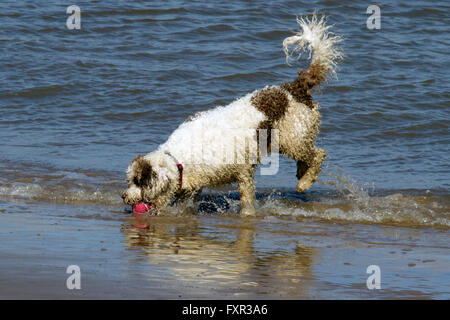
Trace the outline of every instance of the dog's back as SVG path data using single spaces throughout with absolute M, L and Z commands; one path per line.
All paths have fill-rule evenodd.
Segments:
M 239 161 L 240 157 L 245 157 L 245 143 L 250 144 L 249 148 L 256 148 L 256 130 L 260 123 L 265 120 L 265 115 L 258 110 L 251 102 L 251 98 L 254 94 L 249 94 L 225 106 L 221 106 L 199 113 L 181 124 L 172 134 L 167 141 L 158 148 L 161 150 L 171 152 L 174 156 L 184 160 L 185 163 L 214 165 L 221 164 L 230 164 Z M 234 148 L 230 149 L 232 145 Z

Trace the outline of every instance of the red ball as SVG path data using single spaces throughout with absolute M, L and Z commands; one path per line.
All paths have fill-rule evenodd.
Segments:
M 133 206 L 133 213 L 142 214 L 144 214 L 156 208 L 157 207 L 153 204 L 143 202 L 139 202 Z

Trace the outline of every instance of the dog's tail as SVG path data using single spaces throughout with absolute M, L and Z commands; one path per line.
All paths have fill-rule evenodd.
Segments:
M 295 81 L 301 81 L 303 85 L 310 89 L 314 86 L 319 84 L 327 79 L 327 77 L 335 75 L 336 64 L 344 57 L 337 45 L 342 39 L 327 30 L 331 27 L 326 25 L 326 21 L 324 17 L 318 19 L 315 14 L 311 19 L 303 18 L 297 18 L 297 21 L 302 30 L 295 35 L 287 38 L 283 42 L 283 48 L 286 55 L 286 60 L 289 65 L 291 60 L 298 60 L 304 51 L 309 51 L 309 58 L 311 62 L 307 70 L 299 72 L 299 78 Z

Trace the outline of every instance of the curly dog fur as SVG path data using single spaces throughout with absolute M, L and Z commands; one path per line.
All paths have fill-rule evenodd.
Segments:
M 320 120 L 319 106 L 312 98 L 310 90 L 326 80 L 328 76 L 335 73 L 334 68 L 337 62 L 343 57 L 336 45 L 340 39 L 329 32 L 324 20 L 313 16 L 311 20 L 296 19 L 302 29 L 297 34 L 284 40 L 283 46 L 288 64 L 292 58 L 298 59 L 304 51 L 309 51 L 312 56 L 308 70 L 300 70 L 295 80 L 278 86 L 269 86 L 246 95 L 228 105 L 201 112 L 189 118 L 176 129 L 165 143 L 159 146 L 157 150 L 145 155 L 139 155 L 131 162 L 127 170 L 128 189 L 122 195 L 125 204 L 133 205 L 141 201 L 154 203 L 159 210 L 167 206 L 173 198 L 183 198 L 198 195 L 204 187 L 237 182 L 241 201 L 241 214 L 254 215 L 255 190 L 254 177 L 255 166 L 261 162 L 257 151 L 260 147 L 256 132 L 262 129 L 267 130 L 269 137 L 269 148 L 274 136 L 270 134 L 276 131 L 280 153 L 297 161 L 297 191 L 301 192 L 311 187 L 318 177 L 326 152 L 316 147 L 315 142 L 319 130 Z M 180 186 L 180 172 L 176 162 L 183 164 L 182 181 Z

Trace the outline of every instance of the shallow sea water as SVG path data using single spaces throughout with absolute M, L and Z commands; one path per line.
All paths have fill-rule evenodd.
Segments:
M 0 96 L 0 298 L 126 298 L 309 299 L 450 298 L 449 214 L 449 85 L 449 5 L 444 1 L 380 2 L 382 18 L 381 30 L 367 30 L 366 3 L 330 1 L 279 1 L 273 4 L 239 1 L 214 4 L 201 1 L 129 2 L 104 2 L 78 1 L 82 19 L 81 30 L 66 29 L 66 5 L 54 0 L 39 5 L 6 0 L 0 4 L 0 62 L 2 66 Z M 329 82 L 313 95 L 321 105 L 322 125 L 317 144 L 329 153 L 320 180 L 306 193 L 296 194 L 295 162 L 283 158 L 276 176 L 257 176 L 257 217 L 240 219 L 236 185 L 205 191 L 198 208 L 173 207 L 165 215 L 149 218 L 146 230 L 133 227 L 134 221 L 120 199 L 126 166 L 135 155 L 156 149 L 187 116 L 218 105 L 224 105 L 258 88 L 295 78 L 296 69 L 286 65 L 281 47 L 282 40 L 296 30 L 295 15 L 310 14 L 316 10 L 328 16 L 335 32 L 344 38 L 342 45 L 346 58 L 340 66 L 337 79 Z M 82 290 L 66 290 L 67 265 L 78 264 L 83 274 Z M 378 265 L 381 270 L 381 290 L 367 290 L 367 266 Z

